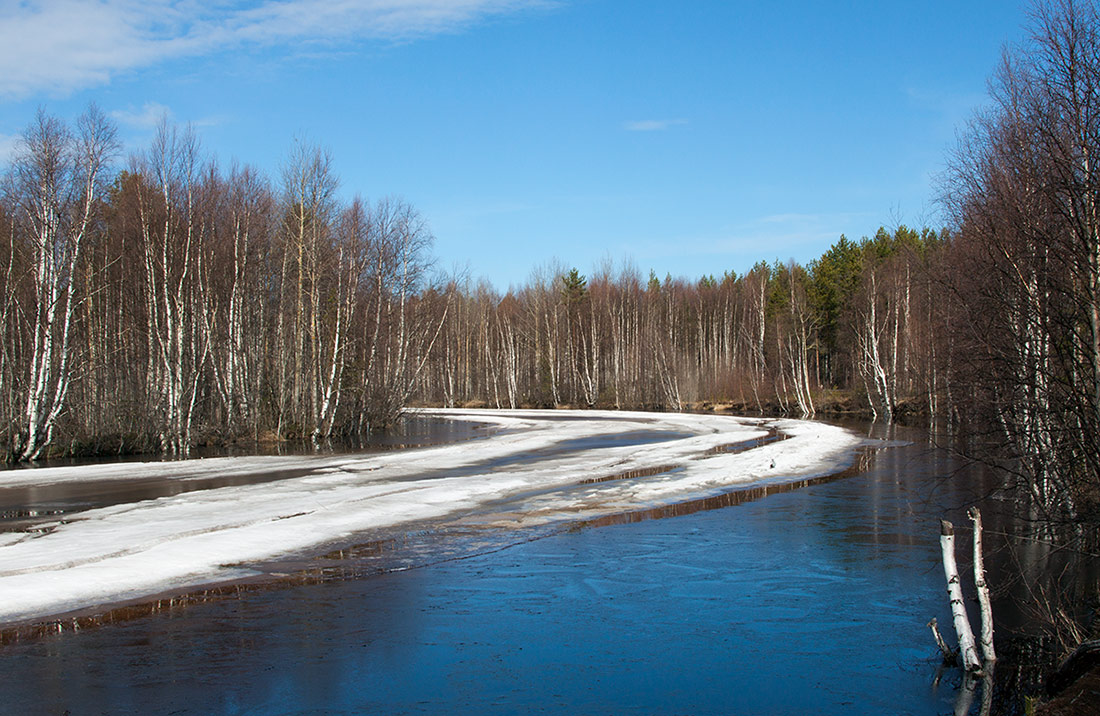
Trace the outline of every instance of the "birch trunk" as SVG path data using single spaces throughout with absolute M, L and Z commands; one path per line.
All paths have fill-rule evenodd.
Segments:
M 991 665 L 996 661 L 996 657 L 993 641 L 993 627 L 990 591 L 985 576 L 982 540 L 982 521 L 980 512 L 977 507 L 971 507 L 967 512 L 973 524 L 973 561 L 975 581 L 977 589 L 981 615 L 981 633 L 980 640 L 983 656 L 987 664 Z
M 116 147 L 114 130 L 94 106 L 78 120 L 79 136 L 73 136 L 63 124 L 40 111 L 33 126 L 26 132 L 13 165 L 14 178 L 26 199 L 19 208 L 32 226 L 33 305 L 31 311 L 33 338 L 20 431 L 11 456 L 26 460 L 35 460 L 52 440 L 54 427 L 65 407 L 72 374 L 70 344 L 76 297 L 77 273 L 86 237 L 101 193 L 101 177 L 106 164 Z
M 965 670 L 972 673 L 980 672 L 982 667 L 978 655 L 972 630 L 965 607 L 955 555 L 954 528 L 950 522 L 941 519 L 941 550 L 953 620 L 959 643 L 959 650 Z

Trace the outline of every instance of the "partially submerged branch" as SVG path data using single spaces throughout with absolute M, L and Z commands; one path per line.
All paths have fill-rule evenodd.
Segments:
M 957 663 L 957 653 L 949 647 L 942 635 L 938 627 L 938 620 L 934 617 L 926 624 L 931 630 L 935 641 L 942 654 L 944 665 L 953 665 Z

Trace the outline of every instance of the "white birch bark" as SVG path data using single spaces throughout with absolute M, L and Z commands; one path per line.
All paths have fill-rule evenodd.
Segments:
M 981 620 L 980 642 L 984 659 L 987 665 L 992 665 L 996 660 L 996 656 L 993 641 L 993 623 L 990 590 L 985 577 L 982 535 L 982 521 L 980 512 L 977 507 L 971 507 L 967 512 L 973 524 L 973 562 L 974 574 L 980 608 Z
M 965 607 L 955 555 L 954 529 L 950 522 L 941 519 L 941 548 L 949 598 L 954 625 L 959 643 L 959 650 L 965 671 L 974 673 L 981 671 L 981 663 L 978 655 L 973 633 Z
M 85 240 L 102 188 L 102 173 L 116 148 L 115 131 L 94 106 L 78 120 L 78 137 L 71 134 L 64 124 L 40 111 L 32 127 L 25 134 L 12 166 L 23 198 L 20 209 L 32 228 L 31 243 L 33 254 L 33 336 L 20 434 L 14 452 L 19 459 L 35 460 L 52 440 L 54 427 L 65 407 L 72 374 L 70 344 L 74 311 L 77 303 L 77 273 Z
M 942 655 L 945 664 L 954 664 L 954 653 L 950 648 L 943 637 L 938 627 L 938 619 L 932 618 L 927 625 L 931 630 L 935 642 Z

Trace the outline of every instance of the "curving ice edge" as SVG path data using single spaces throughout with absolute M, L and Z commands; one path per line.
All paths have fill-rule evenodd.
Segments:
M 0 476 L 3 486 L 50 485 L 68 481 L 146 479 L 185 480 L 227 474 L 248 474 L 293 469 L 307 472 L 300 476 L 259 484 L 211 489 L 75 513 L 37 533 L 0 532 L 0 624 L 9 624 L 254 574 L 245 565 L 348 540 L 356 533 L 505 504 L 500 520 L 523 526 L 690 500 L 759 481 L 791 481 L 838 472 L 853 463 L 857 449 L 870 441 L 844 429 L 812 421 L 756 419 L 707 415 L 595 411 L 503 411 L 454 409 L 420 411 L 425 416 L 490 424 L 503 429 L 484 440 L 376 455 L 221 458 L 176 462 L 128 463 L 12 471 Z M 611 436 L 645 430 L 691 435 L 662 442 L 554 453 L 554 444 L 595 435 Z M 714 449 L 763 437 L 776 430 L 788 438 L 733 454 Z M 508 462 L 509 456 L 543 450 L 540 460 Z M 648 470 L 662 472 L 643 479 L 607 479 Z

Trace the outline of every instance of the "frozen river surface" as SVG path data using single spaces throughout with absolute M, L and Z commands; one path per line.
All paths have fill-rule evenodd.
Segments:
M 840 428 L 804 421 L 764 421 L 729 417 L 667 414 L 580 412 L 502 412 L 453 410 L 428 414 L 454 420 L 475 420 L 496 430 L 484 439 L 419 450 L 353 456 L 269 456 L 144 463 L 120 463 L 4 472 L 2 488 L 23 518 L 17 529 L 0 533 L 0 624 L 24 623 L 52 615 L 102 608 L 125 601 L 259 575 L 257 565 L 365 541 L 365 534 L 426 521 L 461 520 L 487 528 L 524 527 L 616 513 L 714 495 L 738 485 L 764 481 L 788 481 L 837 471 L 851 463 L 862 439 Z M 63 498 L 82 490 L 91 507 L 75 510 Z M 147 499 L 147 492 L 166 485 L 184 486 L 178 493 Z
M 306 473 L 254 485 L 294 497 L 309 484 L 328 486 L 318 501 L 335 510 L 356 481 L 394 495 L 440 487 L 451 503 L 426 502 L 428 513 L 393 505 L 379 512 L 396 518 L 388 540 L 327 554 L 320 560 L 359 566 L 373 576 L 259 590 L 74 633 L 69 630 L 0 647 L 0 700 L 12 714 L 404 714 L 408 713 L 881 714 L 953 714 L 954 691 L 949 678 L 934 688 L 937 660 L 924 623 L 932 616 L 948 621 L 938 554 L 938 519 L 966 500 L 943 479 L 959 468 L 943 453 L 917 444 L 897 445 L 861 460 L 841 479 L 804 479 L 850 465 L 860 444 L 885 445 L 837 428 L 793 421 L 745 421 L 710 417 L 590 415 L 562 422 L 555 414 L 477 414 L 494 427 L 492 437 L 416 453 L 394 453 L 361 458 L 319 457 Z M 318 528 L 311 546 L 292 556 L 314 565 L 319 547 L 359 542 L 363 533 Z M 249 564 L 197 572 L 202 579 L 227 572 L 262 573 L 275 544 Z M 153 500 L 149 507 L 184 505 L 227 488 L 211 488 Z M 515 486 L 496 494 L 480 484 L 504 475 Z M 249 486 L 238 483 L 229 494 L 249 496 Z M 29 541 L 62 534 L 64 524 Z M 303 470 L 295 461 L 269 469 Z M 304 496 L 288 510 L 307 512 Z M 242 497 L 242 514 L 259 512 Z M 170 474 L 186 462 L 157 466 Z M 190 532 L 163 530 L 181 541 Z M 145 521 L 155 531 L 162 516 Z

